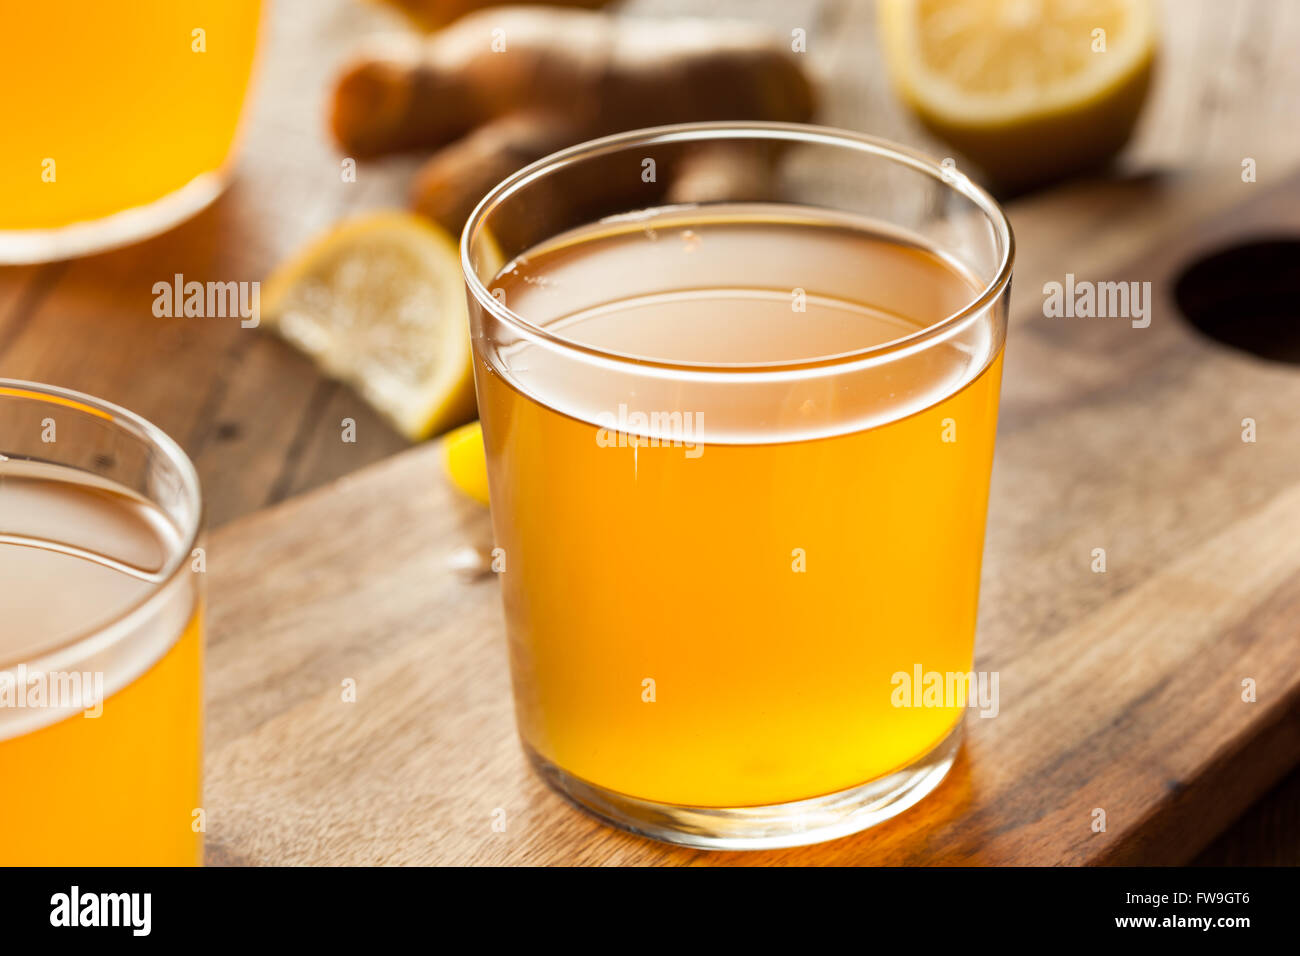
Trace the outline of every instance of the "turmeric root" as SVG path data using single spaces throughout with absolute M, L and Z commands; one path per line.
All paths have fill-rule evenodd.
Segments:
M 332 122 L 335 138 L 350 155 L 369 156 L 422 147 L 437 150 L 418 175 L 412 193 L 412 205 L 451 231 L 459 230 L 474 204 L 492 185 L 519 167 L 561 147 L 620 130 L 682 122 L 731 119 L 805 121 L 813 114 L 815 94 L 797 59 L 782 38 L 750 24 L 699 20 L 635 20 L 576 10 L 503 7 L 474 12 L 428 38 L 391 38 L 363 55 L 345 71 L 334 92 Z M 708 159 L 709 173 L 696 175 L 696 182 L 717 190 L 726 167 L 715 150 Z M 747 179 L 761 179 L 752 160 L 735 164 Z M 684 158 L 680 168 L 665 170 L 663 185 L 692 164 Z M 608 185 L 610 191 L 633 183 L 625 177 Z

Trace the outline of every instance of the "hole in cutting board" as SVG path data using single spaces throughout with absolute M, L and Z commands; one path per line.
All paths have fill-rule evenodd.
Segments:
M 1227 247 L 1191 263 L 1179 276 L 1174 286 L 1174 298 L 1185 317 L 1200 333 L 1229 346 L 1270 360 L 1300 364 L 1300 239 L 1278 238 L 1256 240 Z

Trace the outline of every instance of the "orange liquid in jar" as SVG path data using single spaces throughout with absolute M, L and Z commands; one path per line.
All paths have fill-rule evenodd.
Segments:
M 0 36 L 0 126 L 4 131 L 0 160 L 0 230 L 47 229 L 95 219 L 161 199 L 202 175 L 220 169 L 230 155 L 252 68 L 261 13 L 261 0 L 131 0 L 130 4 L 90 0 L 42 0 L 36 3 L 6 3 Z

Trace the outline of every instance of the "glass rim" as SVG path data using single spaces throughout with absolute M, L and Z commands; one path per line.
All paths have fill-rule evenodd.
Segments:
M 988 310 L 1009 285 L 1015 256 L 1014 233 L 997 200 L 963 173 L 923 152 L 875 136 L 829 126 L 778 122 L 727 121 L 677 124 L 638 129 L 594 139 L 557 151 L 517 170 L 486 193 L 469 216 L 460 238 L 461 268 L 471 295 L 478 305 L 527 340 L 611 368 L 636 368 L 640 374 L 659 374 L 675 378 L 728 380 L 783 379 L 829 369 L 836 372 L 879 364 L 919 352 L 952 337 Z M 901 165 L 928 176 L 967 198 L 992 224 L 1000 255 L 994 278 L 983 283 L 972 301 L 956 312 L 896 340 L 813 359 L 740 365 L 703 364 L 642 358 L 588 346 L 556 334 L 518 314 L 490 293 L 473 266 L 471 248 L 494 210 L 520 190 L 554 172 L 588 158 L 619 152 L 638 145 L 716 141 L 726 139 L 782 142 L 844 148 Z
M 136 622 L 150 613 L 184 571 L 186 560 L 196 546 L 203 529 L 205 507 L 195 466 L 179 444 L 160 428 L 141 416 L 111 402 L 71 389 L 30 381 L 0 377 L 0 401 L 15 398 L 44 401 L 101 417 L 118 429 L 132 434 L 163 454 L 177 469 L 186 500 L 192 504 L 192 527 L 179 527 L 182 543 L 164 566 L 157 581 L 144 596 L 108 620 L 55 645 L 39 650 L 36 656 L 9 661 L 0 657 L 0 671 L 20 664 L 40 670 L 57 670 L 52 664 L 70 656 L 78 658 L 97 653 L 111 646 L 124 634 L 129 634 Z M 0 449 L 0 461 L 9 460 Z

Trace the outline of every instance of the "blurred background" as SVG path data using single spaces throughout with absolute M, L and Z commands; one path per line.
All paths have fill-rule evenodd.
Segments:
M 215 525 L 335 478 L 408 444 L 394 428 L 279 339 L 225 322 L 159 323 L 152 314 L 153 283 L 179 273 L 199 281 L 260 281 L 303 244 L 351 213 L 406 204 L 412 180 L 428 151 L 359 160 L 356 182 L 340 181 L 341 151 L 327 127 L 331 92 L 339 72 L 367 36 L 412 31 L 405 15 L 386 5 L 355 0 L 276 0 L 263 10 L 262 37 L 231 186 L 210 208 L 162 236 L 88 259 L 0 269 L 0 373 L 66 385 L 96 394 L 146 414 L 179 439 L 196 461 L 207 491 L 210 522 Z M 1158 57 L 1147 102 L 1131 139 L 1089 203 L 1085 196 L 1094 176 L 1023 197 L 1009 209 L 1019 238 L 1018 283 L 1068 243 L 1082 255 L 1103 220 L 1111 248 L 1129 232 L 1115 225 L 1132 216 L 1132 244 L 1146 242 L 1152 216 L 1164 223 L 1191 222 L 1240 195 L 1194 182 L 1199 170 L 1219 170 L 1219 179 L 1238 186 L 1242 157 L 1255 158 L 1262 181 L 1278 182 L 1300 159 L 1300 65 L 1293 54 L 1300 35 L 1300 6 L 1281 0 L 1173 0 L 1160 5 Z M 779 38 L 806 31 L 803 65 L 818 87 L 817 121 L 911 144 L 941 157 L 960 155 L 921 124 L 890 82 L 871 0 L 695 2 L 688 0 L 631 0 L 611 6 L 621 14 L 741 19 L 770 26 Z M 338 421 L 351 415 L 358 424 L 354 445 L 337 441 Z M 158 118 L 163 139 L 171 118 Z M 1053 225 L 1053 202 L 1063 211 Z
M 199 281 L 260 281 L 303 244 L 351 213 L 406 204 L 412 178 L 428 156 L 418 151 L 359 162 L 356 182 L 340 181 L 341 151 L 327 127 L 331 90 L 340 70 L 367 36 L 411 31 L 406 17 L 392 7 L 358 0 L 278 0 L 267 5 L 232 186 L 210 208 L 164 235 L 109 253 L 76 260 L 0 270 L 0 373 L 86 390 L 142 412 L 178 438 L 197 462 L 206 489 L 212 526 L 330 480 L 408 444 L 386 421 L 273 335 L 249 334 L 233 322 L 158 322 L 152 314 L 153 283 L 178 273 Z M 1177 0 L 1160 6 L 1158 66 L 1138 126 L 1093 206 L 1074 198 L 1046 244 L 1034 230 L 1040 221 L 1049 224 L 1059 188 L 1085 190 L 1094 177 L 1028 196 L 1010 210 L 1019 238 L 1018 285 L 1032 265 L 1057 253 L 1065 242 L 1086 247 L 1091 223 L 1107 221 L 1112 244 L 1117 220 L 1132 215 L 1135 244 L 1145 240 L 1144 220 L 1193 221 L 1233 196 L 1192 184 L 1196 170 L 1217 169 L 1236 183 L 1242 157 L 1254 157 L 1265 180 L 1276 181 L 1300 159 L 1300 66 L 1293 54 L 1300 35 L 1300 6 L 1280 0 Z M 740 19 L 769 25 L 779 37 L 806 30 L 805 66 L 819 89 L 817 121 L 892 139 L 944 157 L 955 151 L 921 124 L 890 83 L 879 38 L 875 5 L 867 0 L 806 2 L 633 0 L 611 6 L 622 14 Z M 354 445 L 337 441 L 338 421 L 351 415 L 358 423 Z
M 371 37 L 420 35 L 410 16 L 439 8 L 409 0 L 408 9 L 362 0 L 275 0 L 263 8 L 257 55 L 229 186 L 198 214 L 156 237 L 82 258 L 0 267 L 0 376 L 51 383 L 91 393 L 141 413 L 175 437 L 197 464 L 213 528 L 355 471 L 410 446 L 420 429 L 405 430 L 283 338 L 229 319 L 177 321 L 156 315 L 154 285 L 178 275 L 202 282 L 261 282 L 348 216 L 407 205 L 430 150 L 384 150 L 381 156 L 352 155 L 331 132 L 332 97 L 341 73 Z M 816 121 L 898 141 L 953 160 L 1004 198 L 1019 243 L 1012 311 L 1041 322 L 1041 285 L 1067 271 L 1098 273 L 1251 198 L 1250 192 L 1285 182 L 1300 168 L 1300 3 L 1283 0 L 1168 0 L 1156 4 L 1154 67 L 1123 81 L 1110 110 L 1137 117 L 1130 136 L 1122 118 L 1112 163 L 1054 172 L 1039 182 L 1001 182 L 953 144 L 962 140 L 906 92 L 907 82 L 888 64 L 880 14 L 872 0 L 631 0 L 606 6 L 616 16 L 731 18 L 767 27 L 783 43 L 800 31 L 804 48 L 792 50 L 817 91 Z M 1202 863 L 1300 863 L 1300 778 L 1297 772 L 1200 856 Z M 232 117 L 237 89 L 208 117 L 156 116 L 154 152 Z M 1047 387 L 1011 395 L 1005 405 L 1009 421 L 1054 398 Z M 1019 355 L 1013 327 L 1005 376 L 1009 383 L 1041 355 L 1029 341 Z M 11 56 L 28 40 L 11 29 L 0 45 Z M 156 83 L 178 82 L 174 66 L 157 65 Z M 355 441 L 340 441 L 340 421 L 353 420 Z M 439 421 L 435 432 L 472 416 L 472 409 Z M 19 128 L 36 121 L 34 113 L 8 117 Z

